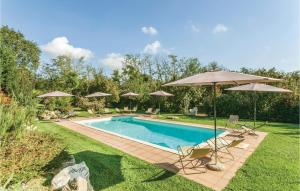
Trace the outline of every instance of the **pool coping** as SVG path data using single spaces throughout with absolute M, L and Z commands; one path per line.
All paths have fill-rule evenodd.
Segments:
M 210 129 L 214 129 L 212 126 L 206 125 L 203 126 L 199 124 L 191 124 L 179 122 L 179 123 L 171 121 L 163 120 L 158 120 L 151 118 L 151 119 L 139 116 L 125 115 L 119 115 L 115 116 L 105 116 L 101 118 L 86 119 L 73 121 L 73 122 L 78 124 L 84 126 L 100 131 L 110 134 L 133 141 L 160 149 L 166 151 L 176 154 L 178 154 L 178 151 L 174 149 L 169 148 L 158 145 L 145 141 L 129 137 L 130 136 L 123 135 L 109 131 L 91 126 L 92 125 L 82 124 L 84 123 L 102 121 L 108 121 L 112 119 L 114 117 L 126 117 L 131 116 L 141 120 L 158 122 L 163 123 L 181 125 L 193 127 L 204 128 Z M 222 137 L 226 136 L 229 132 L 225 130 L 227 129 L 216 127 L 219 129 L 221 129 L 225 131 L 217 136 L 218 137 Z M 205 142 L 203 142 L 197 145 L 200 147 L 205 146 L 208 144 Z

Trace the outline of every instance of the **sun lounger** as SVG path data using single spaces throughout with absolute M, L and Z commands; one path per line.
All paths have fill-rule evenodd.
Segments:
M 132 112 L 127 108 L 129 107 L 124 107 L 124 110 L 123 111 L 127 113 L 128 113 Z
M 148 108 L 147 111 L 144 112 L 147 114 L 151 114 L 153 110 L 153 108 Z
M 119 108 L 115 108 L 115 110 L 117 113 L 121 113 L 120 109 Z
M 92 109 L 88 109 L 87 112 L 90 114 L 95 114 L 95 113 Z
M 137 112 L 137 106 L 135 106 L 132 111 L 133 112 Z
M 184 173 L 187 174 L 185 170 L 189 164 L 191 164 L 193 169 L 194 168 L 200 167 L 205 165 L 205 163 L 202 159 L 206 157 L 210 153 L 212 153 L 212 151 L 210 147 L 206 147 L 198 148 L 187 146 L 178 146 L 177 149 L 180 163 L 181 163 Z M 205 171 L 202 172 L 206 172 L 207 169 L 205 167 Z M 208 157 L 211 158 L 212 154 Z M 200 165 L 198 165 L 199 163 L 200 161 Z M 196 162 L 196 163 L 193 162 L 197 161 Z
M 104 114 L 111 114 L 112 112 L 112 110 L 111 112 L 109 108 L 104 108 Z
M 263 124 L 257 126 L 245 125 L 244 125 L 241 127 L 243 130 L 240 135 L 244 135 L 246 134 L 258 136 L 256 132 L 256 130 L 266 125 L 267 123 L 268 122 L 264 122 Z
M 155 115 L 159 114 L 160 110 L 161 109 L 157 109 L 151 114 Z
M 198 109 L 197 107 L 192 108 L 194 109 L 189 109 L 188 115 L 197 115 Z
M 216 140 L 217 146 L 217 150 L 215 150 L 215 139 L 213 138 L 208 140 L 207 143 L 213 151 L 214 152 L 220 152 L 229 154 L 232 158 L 234 161 L 234 157 L 230 150 L 228 149 L 236 146 L 245 140 L 245 139 L 242 138 L 242 139 L 227 140 L 221 137 L 218 137 Z

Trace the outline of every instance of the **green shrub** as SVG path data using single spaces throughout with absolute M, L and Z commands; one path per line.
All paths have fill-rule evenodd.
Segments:
M 4 139 L 9 135 L 17 136 L 21 134 L 26 127 L 27 125 L 31 125 L 35 117 L 35 110 L 33 107 L 29 107 L 19 106 L 14 103 L 13 103 L 9 105 L 0 105 L 0 122 L 1 126 L 0 131 L 0 142 L 2 138 L 3 139 Z
M 62 111 L 60 112 L 65 113 L 71 110 L 72 110 L 71 101 L 72 98 L 66 97 L 62 97 L 60 98 L 57 97 L 53 98 L 47 98 L 43 100 L 43 102 L 45 105 L 45 109 L 52 111 L 57 110 Z
M 80 98 L 78 104 L 79 107 L 85 110 L 91 109 L 95 111 L 100 111 L 104 110 L 105 103 L 104 99 L 96 100 L 97 99 L 91 100 L 90 100 L 87 98 Z
M 64 148 L 54 137 L 44 133 L 34 132 L 29 132 L 18 138 L 12 137 L 8 138 L 0 149 L 0 183 L 2 186 L 13 173 L 13 177 L 9 184 L 11 185 L 16 184 L 22 182 L 26 182 L 31 179 L 39 175 L 43 175 L 49 171 L 53 167 L 58 167 L 53 164 L 53 160 L 60 156 Z

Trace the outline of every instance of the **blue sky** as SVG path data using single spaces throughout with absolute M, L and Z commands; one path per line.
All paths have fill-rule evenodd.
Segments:
M 129 53 L 167 54 L 172 53 L 182 57 L 196 57 L 204 64 L 215 61 L 229 69 L 237 69 L 244 67 L 259 68 L 263 67 L 268 68 L 275 67 L 284 71 L 299 70 L 299 27 L 299 0 L 214 0 L 209 1 L 193 0 L 143 0 L 56 0 L 1 0 L 1 24 L 10 26 L 20 31 L 28 38 L 40 45 L 43 51 L 42 60 L 46 61 L 49 57 L 65 52 L 75 57 L 82 55 L 87 56 L 87 62 L 103 67 L 108 73 L 110 69 L 118 68 L 124 54 Z

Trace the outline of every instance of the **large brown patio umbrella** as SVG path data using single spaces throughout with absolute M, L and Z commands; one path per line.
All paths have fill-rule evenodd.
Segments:
M 133 97 L 139 96 L 139 94 L 131 92 L 129 92 L 120 96 L 125 97 L 130 97 L 128 98 Z M 129 108 L 131 112 L 131 99 L 129 99 L 130 101 L 130 105 Z
M 259 92 L 267 92 L 284 93 L 291 93 L 292 91 L 285 89 L 272 86 L 264 84 L 258 83 L 252 83 L 244 85 L 243 85 L 226 89 L 226 90 L 233 91 L 240 91 L 253 92 L 254 94 L 254 118 L 253 116 L 254 124 L 254 128 L 256 124 L 256 104 L 257 100 L 256 93 Z
M 157 92 L 153 92 L 148 95 L 163 97 L 167 97 L 174 96 L 174 95 L 164 91 L 155 91 Z M 160 101 L 159 103 L 159 114 L 160 112 Z
M 213 168 L 217 170 L 223 168 L 221 164 L 219 162 L 218 164 L 217 155 L 217 139 L 216 141 L 217 133 L 216 108 L 216 86 L 218 85 L 239 84 L 252 83 L 261 82 L 265 82 L 280 81 L 277 79 L 252 75 L 240 73 L 225 71 L 216 71 L 214 72 L 207 72 L 198 74 L 179 80 L 169 83 L 168 83 L 163 86 L 193 86 L 212 85 L 213 87 L 213 93 L 214 115 L 214 125 L 215 147 L 215 163 Z
M 97 92 L 90 94 L 84 97 L 90 98 L 91 97 L 102 97 L 111 96 L 111 94 L 100 92 Z
M 37 96 L 37 97 L 41 98 L 48 97 L 69 97 L 73 96 L 73 95 L 59 91 L 55 91 L 51 92 Z

